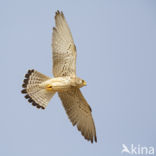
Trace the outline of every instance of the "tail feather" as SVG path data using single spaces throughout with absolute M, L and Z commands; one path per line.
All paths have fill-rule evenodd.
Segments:
M 47 91 L 43 86 L 42 88 L 40 84 L 50 79 L 50 78 L 34 70 L 28 70 L 27 74 L 25 75 L 25 79 L 24 79 L 22 87 L 25 88 L 21 91 L 23 94 L 27 94 L 25 96 L 25 98 L 29 100 L 27 101 L 33 104 L 31 105 L 38 107 L 36 108 L 40 108 L 45 109 L 45 108 L 48 104 L 50 100 L 53 96 L 56 93 L 54 92 Z

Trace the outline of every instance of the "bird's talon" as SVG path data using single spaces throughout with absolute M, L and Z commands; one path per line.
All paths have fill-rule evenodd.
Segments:
M 51 86 L 50 84 L 46 86 L 46 88 L 48 91 L 52 91 L 53 87 L 52 89 L 52 84 Z

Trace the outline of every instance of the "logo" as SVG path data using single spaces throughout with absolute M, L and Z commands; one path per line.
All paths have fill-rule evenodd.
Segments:
M 121 152 L 122 154 L 126 153 L 132 155 L 154 155 L 154 147 L 152 146 L 146 147 L 148 146 L 142 146 L 138 144 L 136 147 L 134 144 L 129 145 L 131 146 L 129 147 L 128 147 L 124 144 L 122 144 L 122 148 Z

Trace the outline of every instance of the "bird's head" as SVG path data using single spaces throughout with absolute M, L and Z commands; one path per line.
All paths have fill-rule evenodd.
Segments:
M 76 78 L 76 86 L 80 88 L 87 85 L 86 81 L 82 79 L 78 78 Z

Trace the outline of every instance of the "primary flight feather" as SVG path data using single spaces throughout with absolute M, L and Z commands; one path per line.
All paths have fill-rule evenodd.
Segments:
M 74 127 L 76 124 L 78 129 L 85 138 L 86 139 L 92 142 L 94 141 L 97 142 L 96 131 L 94 123 L 91 112 L 91 108 L 85 99 L 80 90 L 80 88 L 86 85 L 86 83 L 83 79 L 76 77 L 76 47 L 73 40 L 69 27 L 65 19 L 63 12 L 57 11 L 55 17 L 55 27 L 53 28 L 52 41 L 53 63 L 53 72 L 54 78 L 48 77 L 34 70 L 28 70 L 28 72 L 25 76 L 22 87 L 24 88 L 22 91 L 23 94 L 26 94 L 25 97 L 35 107 L 45 109 L 52 97 L 57 91 L 67 114 Z

